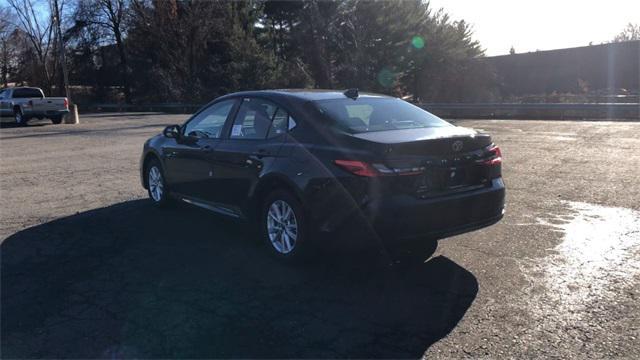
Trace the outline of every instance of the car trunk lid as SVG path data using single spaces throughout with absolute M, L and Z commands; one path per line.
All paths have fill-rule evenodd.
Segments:
M 475 130 L 453 126 L 427 128 L 384 131 L 353 134 L 354 139 L 362 140 L 375 155 L 371 162 L 384 175 L 395 175 L 383 180 L 396 190 L 422 197 L 429 197 L 469 190 L 489 185 L 495 174 L 485 162 L 496 154 L 492 151 L 492 140 L 489 135 L 476 132 Z
M 471 129 L 453 126 L 438 127 L 384 131 L 361 133 L 351 135 L 356 138 L 376 143 L 379 150 L 383 150 L 386 157 L 405 156 L 447 156 L 472 151 L 486 146 L 491 143 L 491 138 L 487 135 L 478 133 Z

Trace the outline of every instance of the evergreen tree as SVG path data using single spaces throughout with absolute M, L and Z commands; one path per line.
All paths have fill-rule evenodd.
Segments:
M 485 99 L 493 87 L 493 73 L 482 61 L 483 51 L 473 39 L 470 26 L 465 21 L 452 21 L 442 10 L 434 12 L 428 3 L 421 0 L 387 1 L 343 0 L 315 0 L 293 1 L 271 0 L 237 1 L 167 0 L 79 0 L 73 8 L 75 23 L 64 36 L 70 45 L 71 79 L 93 87 L 96 98 L 102 99 L 114 85 L 125 89 L 130 88 L 130 98 L 138 102 L 171 102 L 202 103 L 223 94 L 239 90 L 289 87 L 352 88 L 410 97 L 416 101 L 472 101 Z M 97 12 L 99 4 L 107 9 L 116 4 L 117 29 L 110 25 L 109 11 Z

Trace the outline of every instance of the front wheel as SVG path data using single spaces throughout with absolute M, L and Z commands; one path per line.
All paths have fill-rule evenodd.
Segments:
M 162 170 L 160 163 L 156 160 L 152 160 L 148 165 L 146 169 L 147 184 L 149 197 L 155 206 L 163 206 L 167 205 L 170 201 L 169 195 L 167 191 L 165 179 Z
M 260 220 L 262 231 L 262 237 L 273 254 L 279 258 L 288 261 L 296 261 L 303 258 L 309 246 L 307 237 L 308 233 L 307 223 L 305 213 L 302 205 L 294 196 L 287 192 L 282 190 L 278 190 L 269 195 L 264 202 Z

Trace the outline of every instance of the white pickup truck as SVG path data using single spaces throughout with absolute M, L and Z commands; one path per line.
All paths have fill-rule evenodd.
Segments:
M 69 112 L 67 97 L 45 97 L 43 92 L 40 88 L 28 87 L 14 87 L 0 90 L 0 115 L 3 117 L 13 117 L 17 125 L 26 125 L 29 119 L 36 118 L 40 119 L 47 118 L 51 119 L 54 124 L 60 124 L 64 115 Z

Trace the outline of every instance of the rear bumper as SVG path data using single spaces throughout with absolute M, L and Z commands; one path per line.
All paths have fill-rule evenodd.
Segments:
M 69 109 L 59 110 L 35 111 L 26 109 L 22 110 L 24 111 L 23 115 L 25 116 L 34 117 L 42 117 L 59 116 L 63 116 L 69 113 Z
M 406 232 L 398 237 L 396 241 L 406 241 L 418 238 L 441 239 L 481 229 L 492 225 L 500 221 L 503 218 L 505 211 L 503 207 L 497 215 L 486 217 L 482 217 L 478 220 L 449 227 L 446 227 L 434 230 L 428 229 L 424 231 Z
M 484 188 L 426 199 L 421 199 L 407 195 L 397 196 L 369 205 L 366 214 L 374 229 L 380 234 L 396 238 L 429 237 L 441 238 L 474 230 L 490 225 L 500 220 L 504 214 L 505 196 L 505 188 L 502 178 L 492 180 L 491 186 Z
M 414 238 L 443 238 L 479 229 L 496 223 L 503 217 L 505 205 L 505 187 L 502 178 L 498 178 L 491 181 L 490 186 L 472 190 L 423 199 L 406 194 L 396 194 L 367 201 L 359 206 L 353 206 L 356 201 L 350 201 L 352 207 L 343 202 L 342 206 L 334 205 L 332 215 L 327 217 L 325 222 L 321 223 L 321 229 L 330 231 L 342 226 L 356 226 L 374 230 L 381 238 L 396 242 L 400 242 Z

